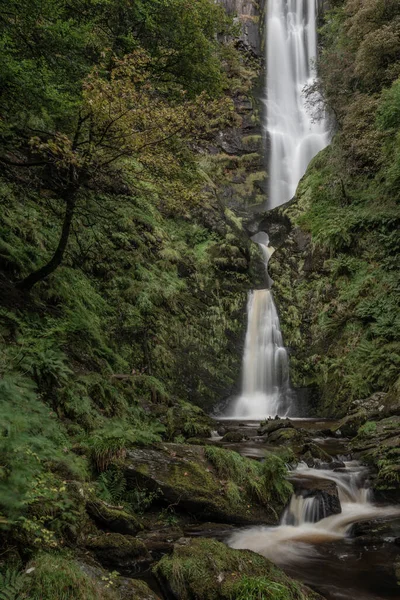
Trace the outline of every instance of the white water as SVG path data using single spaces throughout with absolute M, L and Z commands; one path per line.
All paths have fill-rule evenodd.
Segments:
M 400 515 L 400 509 L 396 507 L 378 507 L 371 503 L 368 489 L 365 486 L 365 469 L 355 462 L 347 464 L 345 472 L 341 473 L 325 470 L 312 469 L 301 464 L 293 474 L 301 477 L 327 479 L 336 483 L 341 504 L 342 513 L 320 518 L 317 499 L 311 498 L 306 499 L 299 495 L 294 495 L 282 518 L 280 526 L 274 527 L 256 527 L 236 532 L 231 537 L 228 543 L 231 547 L 241 549 L 249 549 L 265 556 L 280 565 L 287 565 L 307 560 L 318 553 L 317 546 L 320 543 L 343 539 L 347 536 L 351 527 L 354 523 L 370 519 L 394 517 Z
M 290 200 L 294 195 L 299 181 L 303 175 L 311 159 L 329 143 L 327 125 L 324 120 L 314 121 L 307 107 L 303 90 L 306 85 L 312 84 L 315 78 L 314 62 L 316 58 L 317 48 L 316 16 L 317 0 L 268 0 L 267 21 L 267 110 L 266 133 L 269 145 L 269 207 L 273 208 Z
M 289 365 L 287 352 L 284 346 L 278 315 L 271 291 L 267 289 L 252 291 L 249 295 L 247 310 L 248 319 L 242 368 L 243 374 L 241 395 L 233 402 L 225 417 L 231 419 L 242 419 L 261 420 L 271 416 L 286 416 L 290 403 Z M 270 248 L 264 243 L 259 243 L 264 256 L 266 270 L 271 252 Z

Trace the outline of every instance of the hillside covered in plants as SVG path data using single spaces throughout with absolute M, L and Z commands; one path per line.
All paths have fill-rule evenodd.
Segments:
M 266 230 L 275 249 L 269 266 L 285 344 L 289 349 L 292 388 L 312 415 L 341 418 L 326 434 L 349 436 L 348 448 L 373 468 L 375 489 L 397 497 L 399 487 L 400 341 L 399 301 L 400 85 L 400 7 L 397 0 L 332 0 L 320 16 L 318 79 L 306 92 L 315 119 L 328 112 L 333 142 L 313 159 L 291 202 L 264 214 L 267 183 L 259 93 L 265 51 L 255 32 L 264 32 L 265 2 L 199 0 L 0 0 L 0 600 L 317 600 L 323 598 L 257 553 L 228 547 L 220 541 L 238 525 L 276 525 L 293 494 L 287 467 L 301 460 L 320 465 L 333 460 L 315 444 L 310 433 L 287 422 L 262 423 L 256 432 L 265 452 L 261 460 L 252 460 L 232 445 L 248 440 L 239 426 L 222 426 L 208 416 L 239 390 L 249 290 L 266 287 L 261 252 L 249 236 Z M 338 494 L 324 489 L 330 507 L 338 505 Z M 211 435 L 217 426 L 223 442 L 214 444 Z
M 367 0 L 334 1 L 321 21 L 320 36 L 321 51 L 318 63 L 319 80 L 307 93 L 310 107 L 317 119 L 325 108 L 330 112 L 333 135 L 332 143 L 313 160 L 299 186 L 294 200 L 278 210 L 276 217 L 286 233 L 279 248 L 270 262 L 285 340 L 292 352 L 291 373 L 295 387 L 313 389 L 312 402 L 314 413 L 343 417 L 353 414 L 352 434 L 365 422 L 371 422 L 370 433 L 376 431 L 376 420 L 399 412 L 400 318 L 399 243 L 400 145 L 400 5 L 395 1 Z M 380 445 L 379 435 L 370 451 L 373 464 L 378 462 L 385 476 L 382 486 L 399 486 L 398 440 L 388 448 Z M 316 101 L 315 90 L 320 92 L 323 102 Z

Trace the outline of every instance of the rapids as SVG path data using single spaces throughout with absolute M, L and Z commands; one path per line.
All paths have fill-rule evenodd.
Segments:
M 323 560 L 330 543 L 348 540 L 353 525 L 358 522 L 400 517 L 400 507 L 380 506 L 372 503 L 367 478 L 367 469 L 355 461 L 346 462 L 346 467 L 339 472 L 322 469 L 309 468 L 301 463 L 291 474 L 291 478 L 325 479 L 336 483 L 341 506 L 341 513 L 327 516 L 323 515 L 317 497 L 306 498 L 299 494 L 293 496 L 281 519 L 281 523 L 275 527 L 253 527 L 235 532 L 228 541 L 229 546 L 239 549 L 250 549 L 268 558 L 292 574 L 310 584 L 317 585 L 328 598 L 351 598 L 340 585 L 329 580 L 329 575 L 325 575 L 326 581 L 320 581 L 313 570 L 327 568 Z M 366 594 L 357 598 L 380 598 L 380 596 Z

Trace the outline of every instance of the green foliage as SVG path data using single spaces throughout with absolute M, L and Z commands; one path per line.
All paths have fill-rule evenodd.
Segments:
M 106 586 L 102 586 L 96 581 L 87 575 L 77 562 L 65 555 L 54 553 L 53 554 L 41 553 L 34 558 L 27 566 L 33 569 L 31 573 L 25 577 L 25 588 L 27 596 L 30 600 L 112 600 L 116 599 L 116 595 Z
M 236 452 L 230 451 L 213 446 L 207 446 L 204 451 L 207 458 L 214 466 L 219 477 L 232 480 L 240 489 L 230 484 L 227 492 L 230 498 L 236 502 L 240 499 L 239 490 L 244 488 L 247 493 L 261 504 L 268 505 L 273 501 L 283 505 L 292 494 L 292 487 L 286 480 L 287 470 L 284 462 L 277 456 L 273 454 L 268 455 L 262 463 L 247 459 Z
M 243 576 L 234 587 L 231 598 L 234 600 L 290 600 L 296 597 L 301 598 L 306 598 L 300 591 L 298 596 L 295 591 L 282 584 L 271 581 L 265 577 L 253 577 Z M 296 595 L 292 595 L 294 591 Z
M 364 437 L 368 437 L 369 435 L 370 434 L 375 432 L 377 428 L 377 423 L 373 421 L 369 421 L 364 424 L 358 429 L 358 435 Z
M 0 420 L 1 424 L 0 439 L 0 511 L 10 523 L 19 517 L 25 530 L 32 526 L 31 516 L 37 506 L 48 507 L 48 512 L 44 515 L 35 515 L 34 519 L 38 528 L 46 535 L 48 527 L 58 528 L 59 511 L 65 510 L 65 518 L 68 522 L 71 501 L 59 475 L 50 473 L 50 469 L 79 479 L 85 476 L 84 462 L 71 452 L 71 444 L 62 425 L 58 421 L 54 412 L 44 405 L 35 392 L 35 386 L 31 380 L 9 375 L 0 380 L 0 395 L 2 399 L 0 406 Z M 54 504 L 54 513 L 48 503 Z M 54 487 L 55 493 L 50 492 Z
M 155 443 L 161 441 L 160 433 L 164 432 L 164 427 L 154 422 L 147 422 L 143 419 L 130 422 L 128 417 L 126 421 L 108 419 L 102 428 L 93 431 L 90 435 L 83 438 L 83 441 L 98 471 L 104 471 L 112 463 L 125 456 L 126 450 L 133 445 L 143 445 Z
M 25 581 L 27 577 L 23 572 L 14 568 L 7 568 L 2 574 L 0 571 L 0 600 L 22 600 L 29 599 L 25 590 Z

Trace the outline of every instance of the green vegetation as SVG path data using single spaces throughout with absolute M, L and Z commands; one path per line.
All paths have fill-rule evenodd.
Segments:
M 175 595 L 183 600 L 235 600 L 239 598 L 249 600 L 277 599 L 282 600 L 305 600 L 317 597 L 313 592 L 293 582 L 281 571 L 261 555 L 245 550 L 234 550 L 215 540 L 195 539 L 188 544 L 180 546 L 175 546 L 173 555 L 164 557 L 153 570 L 162 582 L 166 582 Z
M 152 500 L 146 490 L 127 491 L 118 466 L 130 447 L 210 435 L 210 420 L 193 402 L 201 402 L 206 409 L 230 391 L 235 382 L 241 352 L 230 349 L 243 335 L 243 309 L 252 278 L 250 245 L 240 222 L 217 197 L 218 169 L 202 160 L 219 127 L 241 123 L 228 94 L 248 91 L 257 66 L 228 39 L 237 30 L 222 8 L 211 0 L 188 3 L 184 0 L 153 0 L 122 7 L 118 1 L 72 4 L 57 0 L 3 3 L 0 30 L 2 62 L 0 112 L 0 281 L 0 524 L 23 548 L 54 548 L 76 538 L 87 520 L 83 498 L 76 490 L 90 487 L 106 502 L 124 502 L 128 513 L 148 510 Z
M 262 505 L 271 506 L 275 505 L 284 506 L 292 492 L 292 487 L 286 480 L 287 469 L 282 459 L 271 453 L 261 462 L 250 460 L 235 452 L 208 445 L 205 449 L 206 458 L 214 465 L 219 477 L 230 480 L 227 492 L 228 497 L 235 502 L 240 502 L 241 493 L 244 489 L 250 498 L 254 498 Z
M 344 415 L 353 400 L 366 398 L 375 392 L 393 390 L 398 377 L 400 349 L 399 288 L 398 256 L 400 245 L 399 227 L 400 155 L 399 119 L 400 85 L 399 39 L 394 33 L 399 24 L 400 8 L 397 2 L 347 0 L 335 2 L 335 8 L 326 14 L 321 33 L 323 48 L 319 63 L 320 87 L 330 111 L 334 114 L 337 129 L 331 145 L 314 159 L 297 191 L 297 200 L 283 211 L 295 225 L 310 235 L 311 243 L 301 262 L 290 258 L 286 268 L 282 262 L 274 273 L 277 295 L 282 304 L 282 319 L 285 338 L 289 345 L 297 348 L 297 358 L 292 363 L 295 385 L 316 385 L 322 393 L 321 408 L 328 414 Z

